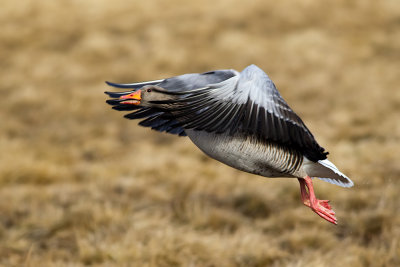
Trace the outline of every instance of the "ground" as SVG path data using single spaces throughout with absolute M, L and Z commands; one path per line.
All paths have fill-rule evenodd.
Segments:
M 400 266 L 400 158 L 399 154 L 400 132 L 400 2 L 396 0 L 370 1 L 288 1 L 210 1 L 112 1 L 100 0 L 76 1 L 6 1 L 0 9 L 0 102 L 0 265 L 7 266 L 345 266 Z M 316 195 L 323 199 L 330 199 L 338 218 L 337 227 L 324 221 L 301 203 L 298 182 L 294 179 L 268 179 L 238 171 L 206 157 L 186 138 L 159 133 L 137 126 L 137 122 L 128 120 L 105 104 L 105 81 L 130 82 L 158 79 L 186 73 L 228 68 L 240 70 L 251 64 L 256 64 L 267 72 L 291 107 L 301 116 L 320 144 L 330 152 L 329 159 L 354 181 L 355 186 L 349 189 L 314 180 Z

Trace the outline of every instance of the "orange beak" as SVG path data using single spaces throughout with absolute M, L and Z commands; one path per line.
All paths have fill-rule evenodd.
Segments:
M 141 96 L 141 90 L 138 90 L 130 94 L 119 97 L 120 100 L 122 100 L 126 99 L 126 101 L 123 101 L 119 103 L 122 104 L 129 104 L 138 105 L 140 104 Z

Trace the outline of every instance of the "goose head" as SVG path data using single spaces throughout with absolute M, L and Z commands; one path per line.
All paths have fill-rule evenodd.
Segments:
M 160 87 L 156 86 L 145 86 L 129 94 L 119 97 L 120 100 L 124 100 L 120 104 L 124 104 L 139 105 L 145 107 L 150 107 L 154 106 L 153 102 L 156 101 L 161 101 L 170 100 L 174 97 L 173 96 L 166 94 L 166 90 Z

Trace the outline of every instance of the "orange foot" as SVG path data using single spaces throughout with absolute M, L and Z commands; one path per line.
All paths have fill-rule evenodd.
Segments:
M 317 199 L 315 195 L 311 178 L 308 176 L 302 179 L 299 179 L 302 200 L 304 204 L 305 205 L 309 207 L 322 218 L 336 225 L 337 224 L 337 220 L 335 216 L 335 212 L 332 209 L 331 205 L 329 204 L 329 200 L 321 200 Z

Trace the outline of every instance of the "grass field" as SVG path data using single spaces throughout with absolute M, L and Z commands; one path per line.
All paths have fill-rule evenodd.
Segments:
M 51 1 L 2 1 L 0 12 L 0 102 L 0 266 L 7 266 L 353 266 L 400 266 L 400 0 L 367 1 L 362 0 L 346 1 L 261 1 L 181 1 L 121 1 L 92 0 Z M 329 159 L 355 182 L 355 187 L 347 189 L 315 180 L 316 196 L 330 200 L 339 220 L 337 227 L 324 221 L 301 203 L 298 182 L 293 179 L 268 179 L 240 172 L 206 157 L 187 139 L 151 131 L 122 118 L 122 113 L 111 110 L 105 103 L 105 81 L 130 82 L 164 78 L 185 73 L 227 68 L 241 70 L 253 62 L 269 74 L 290 106 L 301 116 L 320 144 L 330 152 Z

